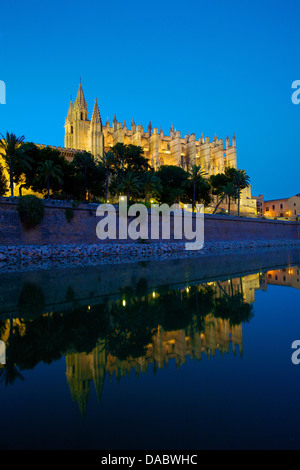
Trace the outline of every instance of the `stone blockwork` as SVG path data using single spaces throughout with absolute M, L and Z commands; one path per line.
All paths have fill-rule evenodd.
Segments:
M 29 230 L 25 230 L 20 221 L 17 209 L 17 199 L 0 198 L 0 245 L 57 245 L 80 244 L 100 244 L 115 243 L 110 240 L 101 241 L 97 238 L 96 227 L 101 218 L 96 216 L 97 204 L 82 204 L 73 209 L 75 217 L 68 223 L 65 210 L 72 207 L 72 203 L 45 201 L 45 215 L 41 225 Z M 300 240 L 300 223 L 293 221 L 282 221 L 211 215 L 205 214 L 204 234 L 205 242 L 211 243 L 220 241 L 275 240 Z M 172 239 L 173 218 L 171 214 L 171 241 L 178 244 L 178 241 Z M 118 241 L 118 243 L 133 243 L 131 239 Z M 154 240 L 156 244 L 160 240 Z M 134 218 L 128 218 L 129 221 Z

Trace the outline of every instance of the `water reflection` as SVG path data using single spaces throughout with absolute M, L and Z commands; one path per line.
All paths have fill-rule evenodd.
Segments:
M 84 416 L 93 382 L 100 402 L 105 379 L 114 375 L 119 380 L 133 369 L 136 375 L 167 366 L 170 359 L 175 360 L 177 368 L 184 365 L 187 357 L 200 360 L 203 355 L 214 356 L 218 350 L 221 355 L 232 352 L 242 357 L 243 351 L 243 324 L 250 321 L 254 314 L 255 290 L 267 288 L 267 284 L 276 284 L 299 287 L 299 266 L 238 277 L 191 285 L 182 285 L 175 289 L 165 286 L 149 289 L 146 278 L 140 277 L 133 285 L 124 286 L 113 299 L 102 297 L 92 304 L 90 298 L 84 305 L 80 305 L 72 288 L 66 290 L 66 301 L 72 304 L 60 312 L 46 311 L 44 288 L 33 282 L 24 282 L 17 300 L 14 315 L 0 321 L 0 339 L 6 343 L 6 365 L 0 368 L 0 381 L 5 385 L 13 384 L 17 380 L 23 380 L 22 371 L 33 368 L 41 361 L 47 364 L 66 356 L 66 376 L 72 399 L 77 401 L 82 415 Z
M 190 285 L 185 283 L 175 288 L 160 285 L 155 289 L 149 287 L 146 278 L 141 277 L 131 284 L 120 288 L 119 293 L 111 298 L 103 296 L 91 302 L 92 295 L 83 305 L 76 300 L 76 293 L 71 287 L 66 290 L 67 309 L 53 312 L 47 309 L 44 288 L 33 282 L 24 282 L 15 305 L 15 311 L 0 321 L 0 339 L 6 343 L 6 365 L 0 366 L 0 383 L 8 385 L 23 379 L 22 371 L 33 368 L 42 361 L 47 364 L 66 356 L 66 376 L 72 399 L 77 401 L 82 416 L 84 417 L 92 384 L 95 388 L 100 402 L 105 379 L 115 375 L 118 381 L 134 369 L 136 375 L 166 367 L 171 359 L 175 361 L 177 368 L 185 365 L 187 356 L 198 361 L 204 356 L 215 356 L 217 350 L 222 355 L 231 353 L 243 357 L 243 324 L 250 322 L 254 314 L 255 291 L 259 289 L 266 290 L 268 284 L 284 285 L 299 288 L 299 266 Z

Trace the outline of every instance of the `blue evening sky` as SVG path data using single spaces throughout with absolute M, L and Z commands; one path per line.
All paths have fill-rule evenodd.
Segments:
M 0 4 L 1 26 L 0 33 L 1 51 L 0 80 L 6 81 L 6 105 L 0 105 L 0 133 L 11 132 L 25 136 L 27 141 L 64 146 L 64 121 L 71 95 L 75 100 L 80 76 L 91 117 L 95 97 L 97 97 L 103 122 L 109 117 L 111 123 L 115 112 L 118 120 L 130 125 L 132 117 L 146 129 L 150 119 L 154 128 L 162 126 L 165 134 L 169 135 L 171 122 L 184 135 L 190 131 L 195 133 L 197 140 L 203 134 L 213 139 L 215 133 L 224 140 L 236 132 L 238 167 L 244 169 L 250 175 L 253 195 L 264 194 L 265 198 L 281 198 L 300 193 L 299 166 L 300 105 L 294 105 L 291 100 L 293 80 L 300 79 L 299 43 L 300 15 L 300 3 L 296 1 L 260 0 L 245 1 L 199 0 L 105 1 L 100 0 L 70 1 L 11 1 Z

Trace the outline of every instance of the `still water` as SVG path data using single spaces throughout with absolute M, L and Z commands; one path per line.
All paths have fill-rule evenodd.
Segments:
M 63 270 L 41 270 L 0 274 L 0 338 L 6 346 L 6 365 L 0 366 L 0 449 L 183 449 L 300 449 L 300 366 L 292 363 L 292 342 L 300 338 L 300 253 L 293 251 L 235 257 L 212 258 L 208 261 L 187 260 L 107 266 L 93 266 Z

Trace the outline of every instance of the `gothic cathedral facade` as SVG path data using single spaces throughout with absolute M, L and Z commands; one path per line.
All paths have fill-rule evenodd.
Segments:
M 209 175 L 223 173 L 226 167 L 237 167 L 236 150 L 236 140 L 234 134 L 231 145 L 227 135 L 225 148 L 222 139 L 218 139 L 216 135 L 211 143 L 208 137 L 204 138 L 203 133 L 197 141 L 194 133 L 181 137 L 181 133 L 171 126 L 170 135 L 164 135 L 162 128 L 153 128 L 150 121 L 146 132 L 141 125 L 136 125 L 133 119 L 130 127 L 127 128 L 126 123 L 118 123 L 115 115 L 111 126 L 107 117 L 106 125 L 102 124 L 98 103 L 96 98 L 91 120 L 88 119 L 87 105 L 81 83 L 80 84 L 76 100 L 74 104 L 71 99 L 67 116 L 65 120 L 65 140 L 64 144 L 66 149 L 81 150 L 88 151 L 97 158 L 101 158 L 109 149 L 119 142 L 126 145 L 130 144 L 141 146 L 152 167 L 157 170 L 161 165 L 178 165 L 185 169 L 194 164 L 200 165 L 203 170 Z

